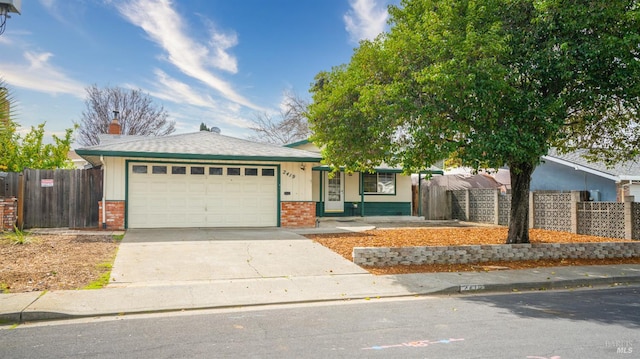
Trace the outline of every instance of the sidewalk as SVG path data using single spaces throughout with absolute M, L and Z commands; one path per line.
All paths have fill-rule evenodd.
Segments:
M 522 291 L 571 288 L 589 286 L 609 286 L 635 284 L 640 283 L 640 265 L 612 265 L 608 266 L 556 267 L 521 270 L 509 270 L 485 272 L 431 273 L 377 276 L 369 274 L 276 277 L 269 278 L 160 283 L 150 286 L 109 287 L 98 290 L 78 290 L 7 294 L 0 294 L 0 324 L 80 317 L 123 315 L 141 313 L 250 306 L 276 304 L 350 300 L 355 299 L 447 294 L 466 294 L 482 292 Z

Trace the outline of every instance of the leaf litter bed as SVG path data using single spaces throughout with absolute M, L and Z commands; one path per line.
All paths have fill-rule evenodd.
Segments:
M 0 232 L 0 293 L 13 293 L 52 290 L 70 290 L 83 288 L 99 278 L 103 274 L 109 271 L 117 250 L 119 242 L 109 235 L 28 235 L 28 242 L 24 244 L 13 244 L 9 233 L 4 238 Z
M 445 228 L 439 227 L 425 228 L 415 228 L 376 229 L 359 233 L 313 234 L 305 235 L 309 238 L 341 255 L 352 262 L 353 247 L 402 247 L 425 246 L 451 246 L 505 244 L 508 229 L 504 227 Z M 509 269 L 521 269 L 542 267 L 592 265 L 631 264 L 640 264 L 640 258 L 604 259 L 566 259 L 548 260 L 494 261 L 479 263 L 455 264 L 400 265 L 385 267 L 362 267 L 376 275 L 436 272 L 483 271 Z M 539 229 L 530 229 L 530 243 L 569 243 L 592 242 L 624 242 L 629 240 L 583 235 Z

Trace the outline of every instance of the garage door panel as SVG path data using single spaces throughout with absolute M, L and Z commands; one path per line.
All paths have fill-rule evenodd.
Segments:
M 209 166 L 199 165 L 194 167 L 204 167 L 204 175 L 201 169 L 195 169 L 199 174 L 191 174 L 190 164 L 176 166 L 186 166 L 186 174 L 155 174 L 149 169 L 146 173 L 133 173 L 130 167 L 128 189 L 128 224 L 130 228 L 195 227 L 273 226 L 277 226 L 277 176 L 260 176 L 261 168 L 274 169 L 268 166 L 248 166 L 234 165 L 228 167 L 239 168 L 241 175 L 228 176 L 225 166 L 214 165 L 210 167 L 223 167 L 222 175 L 209 175 Z M 246 167 L 253 169 L 258 168 L 258 176 L 246 176 L 245 172 L 256 174 L 255 170 L 244 171 Z M 150 168 L 159 164 L 146 164 Z M 136 166 L 145 166 L 137 162 Z M 170 169 L 173 164 L 166 164 Z

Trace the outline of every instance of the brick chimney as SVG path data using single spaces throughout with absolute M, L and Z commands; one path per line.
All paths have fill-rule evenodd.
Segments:
M 113 111 L 114 117 L 109 126 L 108 130 L 108 134 L 115 135 L 120 135 L 121 133 L 121 124 L 120 126 L 117 116 L 118 118 L 119 111 Z

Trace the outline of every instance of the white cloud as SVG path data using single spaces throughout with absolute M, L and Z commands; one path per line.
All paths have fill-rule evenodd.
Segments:
M 219 92 L 226 99 L 255 110 L 260 110 L 259 106 L 255 105 L 235 91 L 231 85 L 217 76 L 210 67 L 232 73 L 237 73 L 237 60 L 226 51 L 237 44 L 237 38 L 235 34 L 224 34 L 212 31 L 211 39 L 207 46 L 193 39 L 185 32 L 181 16 L 175 11 L 170 0 L 133 0 L 119 3 L 117 7 L 122 16 L 135 25 L 143 29 L 149 37 L 166 51 L 167 60 L 186 75 L 200 81 Z
M 347 31 L 350 35 L 351 41 L 356 42 L 367 39 L 371 40 L 385 30 L 388 14 L 386 7 L 379 5 L 377 0 L 348 0 L 351 8 L 343 18 L 345 22 Z
M 154 85 L 155 90 L 149 91 L 152 96 L 162 99 L 177 103 L 213 108 L 216 108 L 216 101 L 209 96 L 206 96 L 201 93 L 196 91 L 187 84 L 179 81 L 177 79 L 173 78 L 161 70 L 157 69 L 154 72 L 156 76 L 156 81 Z
M 53 55 L 52 53 L 46 52 L 37 53 L 28 51 L 23 54 L 27 64 L 0 63 L 0 73 L 4 80 L 11 85 L 41 92 L 52 94 L 70 94 L 79 98 L 84 98 L 85 93 L 84 88 L 84 84 L 70 78 L 62 71 L 58 69 L 49 62 Z
M 200 123 L 204 121 L 207 125 L 211 125 L 221 127 L 227 126 L 245 128 L 253 124 L 244 118 L 241 114 L 243 106 L 231 101 L 218 101 L 212 98 L 199 89 L 195 89 L 191 86 L 172 77 L 161 70 L 154 70 L 156 77 L 152 90 L 145 89 L 145 92 L 156 98 L 174 103 L 180 107 L 180 111 L 171 111 L 170 115 L 176 122 L 177 131 L 184 130 L 196 131 Z M 127 87 L 134 88 L 133 84 Z

